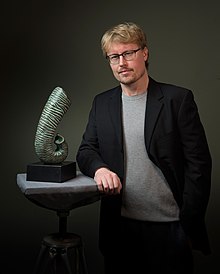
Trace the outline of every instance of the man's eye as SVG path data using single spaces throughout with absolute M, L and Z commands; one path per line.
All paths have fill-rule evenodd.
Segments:
M 132 56 L 133 52 L 132 52 L 128 51 L 130 52 L 126 52 L 123 54 L 125 57 L 129 57 Z
M 109 58 L 112 60 L 117 60 L 119 58 L 118 55 L 114 55 Z

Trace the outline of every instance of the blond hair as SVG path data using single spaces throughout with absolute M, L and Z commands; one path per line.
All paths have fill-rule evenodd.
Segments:
M 113 27 L 106 31 L 102 37 L 101 42 L 101 48 L 104 56 L 106 56 L 107 51 L 108 52 L 109 48 L 113 42 L 123 43 L 125 44 L 132 43 L 136 44 L 140 47 L 143 48 L 147 47 L 147 43 L 146 36 L 144 32 L 137 24 L 130 22 L 126 22 L 117 25 Z

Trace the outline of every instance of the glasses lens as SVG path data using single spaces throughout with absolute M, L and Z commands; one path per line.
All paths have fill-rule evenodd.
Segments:
M 127 51 L 129 52 L 125 52 L 123 55 L 124 59 L 128 61 L 132 60 L 135 56 L 135 51 Z
M 114 56 L 109 56 L 109 59 L 110 63 L 115 64 L 117 64 L 119 60 L 119 56 L 117 55 L 112 55 Z

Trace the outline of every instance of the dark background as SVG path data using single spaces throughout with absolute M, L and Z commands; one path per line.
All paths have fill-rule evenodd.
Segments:
M 220 5 L 218 1 L 166 1 L 162 0 L 92 1 L 48 0 L 24 1 L 1 1 L 0 18 L 1 22 L 1 59 L 0 63 L 1 87 L 1 181 L 1 225 L 1 249 L 1 274 L 16 273 L 30 274 L 40 247 L 42 236 L 57 230 L 58 222 L 55 212 L 36 206 L 26 199 L 16 184 L 16 174 L 25 173 L 27 164 L 38 161 L 33 146 L 36 129 L 42 109 L 52 90 L 57 86 L 62 86 L 73 103 L 58 127 L 59 132 L 65 136 L 69 146 L 68 160 L 74 160 L 87 120 L 88 114 L 94 95 L 117 84 L 100 50 L 100 39 L 105 30 L 111 26 L 124 21 L 133 21 L 141 25 L 147 33 L 150 56 L 149 74 L 157 80 L 176 84 L 193 90 L 207 136 L 213 160 L 212 190 L 206 220 L 213 252 L 208 258 L 195 252 L 196 274 L 219 273 L 220 224 L 219 220 L 220 214 L 219 160 L 220 148 L 219 118 L 220 64 L 220 39 L 219 35 L 220 21 L 219 11 Z M 72 210 L 68 224 L 69 230 L 81 234 L 84 240 L 87 259 L 90 274 L 103 274 L 103 262 L 97 246 L 99 210 L 99 202 Z

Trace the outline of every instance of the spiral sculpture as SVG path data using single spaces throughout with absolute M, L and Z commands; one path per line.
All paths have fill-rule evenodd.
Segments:
M 63 136 L 59 134 L 55 134 L 56 128 L 71 104 L 71 103 L 66 94 L 64 90 L 60 87 L 56 87 L 52 92 L 47 101 L 42 112 L 39 120 L 35 137 L 35 151 L 40 161 L 46 164 L 59 164 L 63 162 L 66 158 L 68 154 L 68 146 Z

